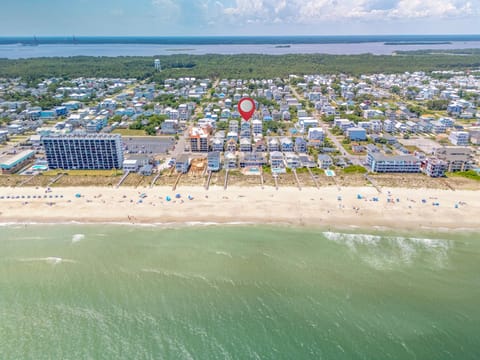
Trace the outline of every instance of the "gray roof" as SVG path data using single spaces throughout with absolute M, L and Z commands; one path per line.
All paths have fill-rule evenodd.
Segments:
M 411 155 L 404 155 L 388 156 L 381 153 L 369 153 L 369 156 L 372 156 L 375 160 L 376 161 L 391 161 L 402 162 L 400 161 L 409 162 L 417 162 L 421 161 L 416 157 Z

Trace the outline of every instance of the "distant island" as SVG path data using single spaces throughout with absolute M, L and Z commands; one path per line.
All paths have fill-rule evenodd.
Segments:
M 427 41 L 400 41 L 396 42 L 385 42 L 384 45 L 448 45 L 453 43 L 449 41 L 431 41 L 433 42 Z
M 193 51 L 197 49 L 191 48 L 173 48 L 171 49 L 166 49 L 165 51 L 173 52 L 178 51 L 183 51 L 181 52 L 188 51 Z
M 292 46 L 290 45 L 276 45 L 275 48 L 289 48 Z

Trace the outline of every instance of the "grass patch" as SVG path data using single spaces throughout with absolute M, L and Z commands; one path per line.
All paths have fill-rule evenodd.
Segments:
M 480 181 L 480 174 L 473 170 L 467 170 L 469 171 L 457 172 L 451 172 L 446 174 L 447 177 L 462 177 L 467 178 L 473 180 Z
M 403 145 L 410 153 L 414 153 L 416 151 L 420 151 L 420 150 L 417 146 L 413 145 Z
M 71 176 L 104 176 L 102 177 L 108 176 L 119 176 L 123 174 L 123 170 L 50 170 L 42 173 L 45 176 L 55 176 L 59 174 L 65 174 Z
M 111 132 L 114 134 L 119 134 L 123 136 L 145 136 L 147 135 L 145 131 L 143 130 L 125 129 L 116 129 Z
M 343 171 L 346 174 L 363 174 L 367 173 L 367 171 L 363 166 L 357 165 L 351 165 L 344 168 Z

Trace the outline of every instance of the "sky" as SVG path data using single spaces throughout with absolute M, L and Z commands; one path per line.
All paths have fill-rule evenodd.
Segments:
M 95 36 L 133 36 L 234 35 L 359 35 L 386 34 L 479 34 L 480 0 L 207 0 L 0 0 L 0 36 Z

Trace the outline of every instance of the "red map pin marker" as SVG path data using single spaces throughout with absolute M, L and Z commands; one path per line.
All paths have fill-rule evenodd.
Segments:
M 253 99 L 249 98 L 243 98 L 239 101 L 238 105 L 238 109 L 243 119 L 247 121 L 252 117 L 255 111 L 255 103 Z

